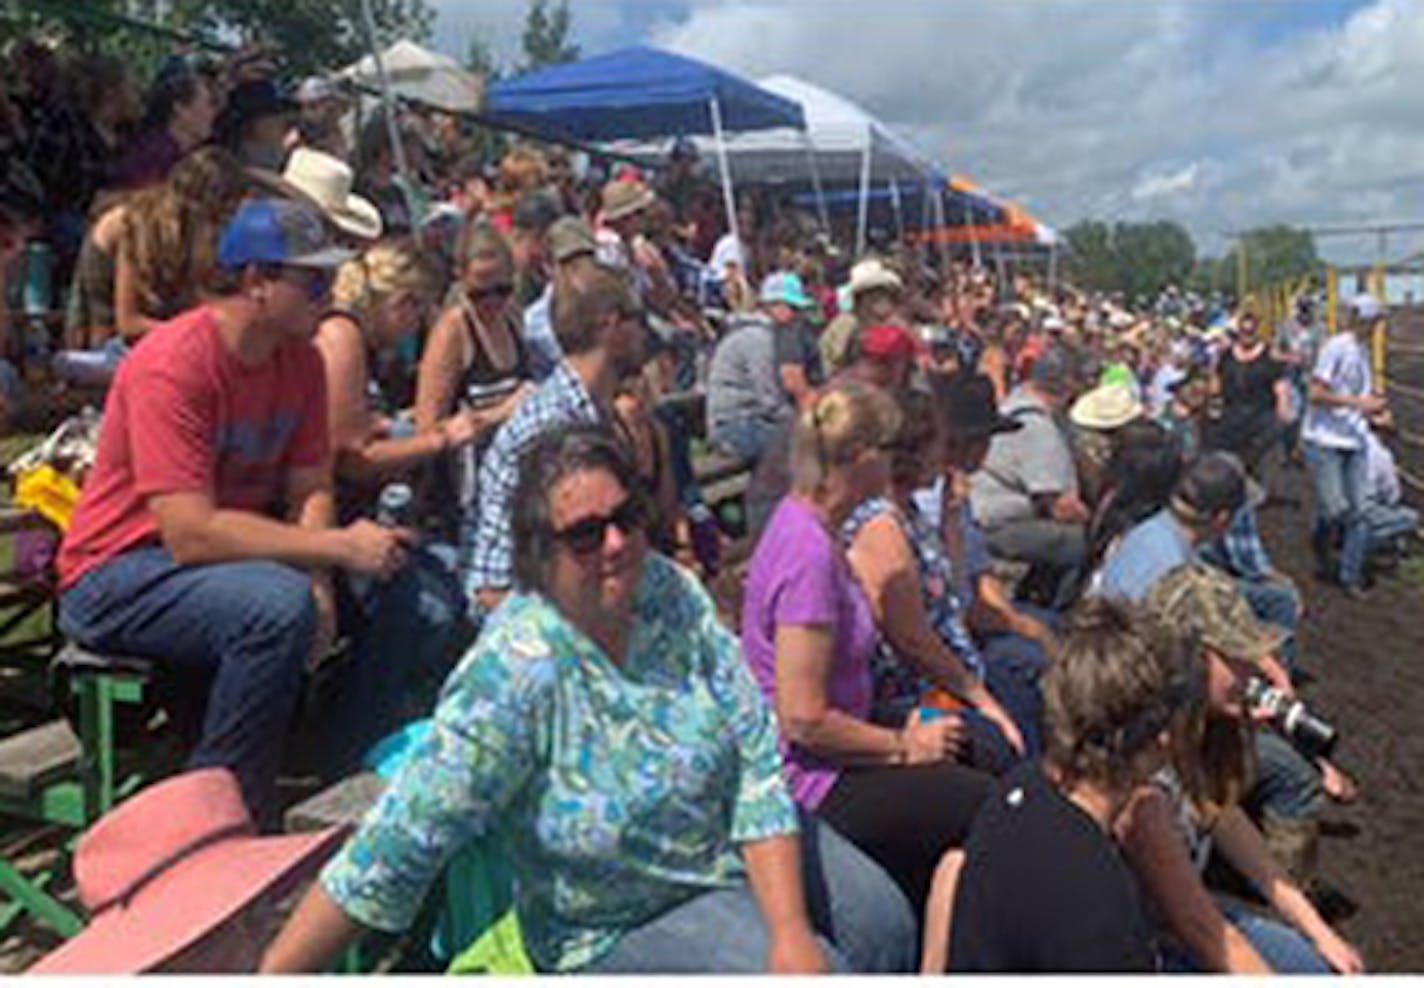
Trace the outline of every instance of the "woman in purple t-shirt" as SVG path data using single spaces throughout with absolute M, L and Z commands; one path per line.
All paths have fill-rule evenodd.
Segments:
M 853 577 L 835 536 L 855 505 L 886 489 L 889 478 L 886 450 L 898 430 L 899 411 L 891 397 L 872 387 L 846 384 L 823 393 L 797 421 L 791 445 L 792 493 L 780 503 L 758 544 L 748 572 L 742 620 L 742 647 L 760 687 L 774 706 L 782 734 L 783 755 L 794 798 L 867 852 L 893 875 L 917 908 L 922 908 L 936 864 L 945 849 L 960 845 L 987 787 L 987 777 L 954 762 L 966 736 L 959 720 L 922 721 L 915 712 L 899 730 L 871 723 L 871 659 L 879 640 L 869 604 Z

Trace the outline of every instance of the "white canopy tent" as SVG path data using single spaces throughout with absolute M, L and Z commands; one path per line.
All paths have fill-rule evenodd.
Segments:
M 402 39 L 380 53 L 379 60 L 373 53 L 340 70 L 335 77 L 375 89 L 382 88 L 382 69 L 392 96 L 417 102 L 453 113 L 478 113 L 483 109 L 484 83 L 480 77 L 466 70 L 455 59 L 426 49 L 411 41 Z
M 857 225 L 857 253 L 864 247 L 870 189 L 888 188 L 896 198 L 901 183 L 923 183 L 941 188 L 945 180 L 942 170 L 924 153 L 852 101 L 791 75 L 773 75 L 756 81 L 758 86 L 801 104 L 808 125 L 804 132 L 784 127 L 729 136 L 724 147 L 734 180 L 772 184 L 805 181 L 809 175 L 819 194 L 823 186 L 856 187 L 860 190 L 860 209 Z M 620 143 L 617 149 L 633 154 L 658 154 L 666 148 Z M 699 150 L 705 154 L 717 151 L 712 141 L 698 137 Z

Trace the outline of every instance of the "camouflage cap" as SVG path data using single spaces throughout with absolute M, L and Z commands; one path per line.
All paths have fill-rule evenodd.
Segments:
M 1287 638 L 1287 632 L 1280 627 L 1262 622 L 1256 616 L 1229 576 L 1219 570 L 1201 563 L 1189 563 L 1175 568 L 1157 582 L 1146 599 L 1147 608 L 1178 634 L 1191 637 L 1233 659 L 1256 662 L 1275 653 Z

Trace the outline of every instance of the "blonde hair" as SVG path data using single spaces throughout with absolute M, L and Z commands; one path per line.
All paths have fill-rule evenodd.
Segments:
M 824 484 L 832 467 L 849 463 L 866 447 L 884 445 L 893 440 L 900 426 L 901 413 L 894 400 L 884 391 L 871 385 L 854 382 L 847 382 L 821 393 L 800 416 L 793 430 L 790 460 L 793 491 L 803 495 L 812 494 Z
M 371 247 L 359 257 L 342 265 L 338 272 L 331 292 L 335 308 L 350 312 L 364 320 L 385 300 L 399 293 L 409 292 L 425 299 L 432 294 L 432 280 L 418 253 L 411 247 L 393 242 L 384 242 Z

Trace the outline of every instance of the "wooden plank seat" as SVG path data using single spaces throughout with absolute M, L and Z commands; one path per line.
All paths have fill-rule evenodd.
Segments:
M 67 720 L 59 719 L 29 729 L 0 740 L 0 799 L 23 801 L 34 799 L 46 785 L 60 778 L 73 776 L 79 767 L 82 751 L 80 740 Z
M 289 833 L 305 833 L 343 825 L 355 827 L 383 792 L 386 782 L 373 772 L 363 772 L 344 778 L 289 808 L 284 815 L 284 829 Z

